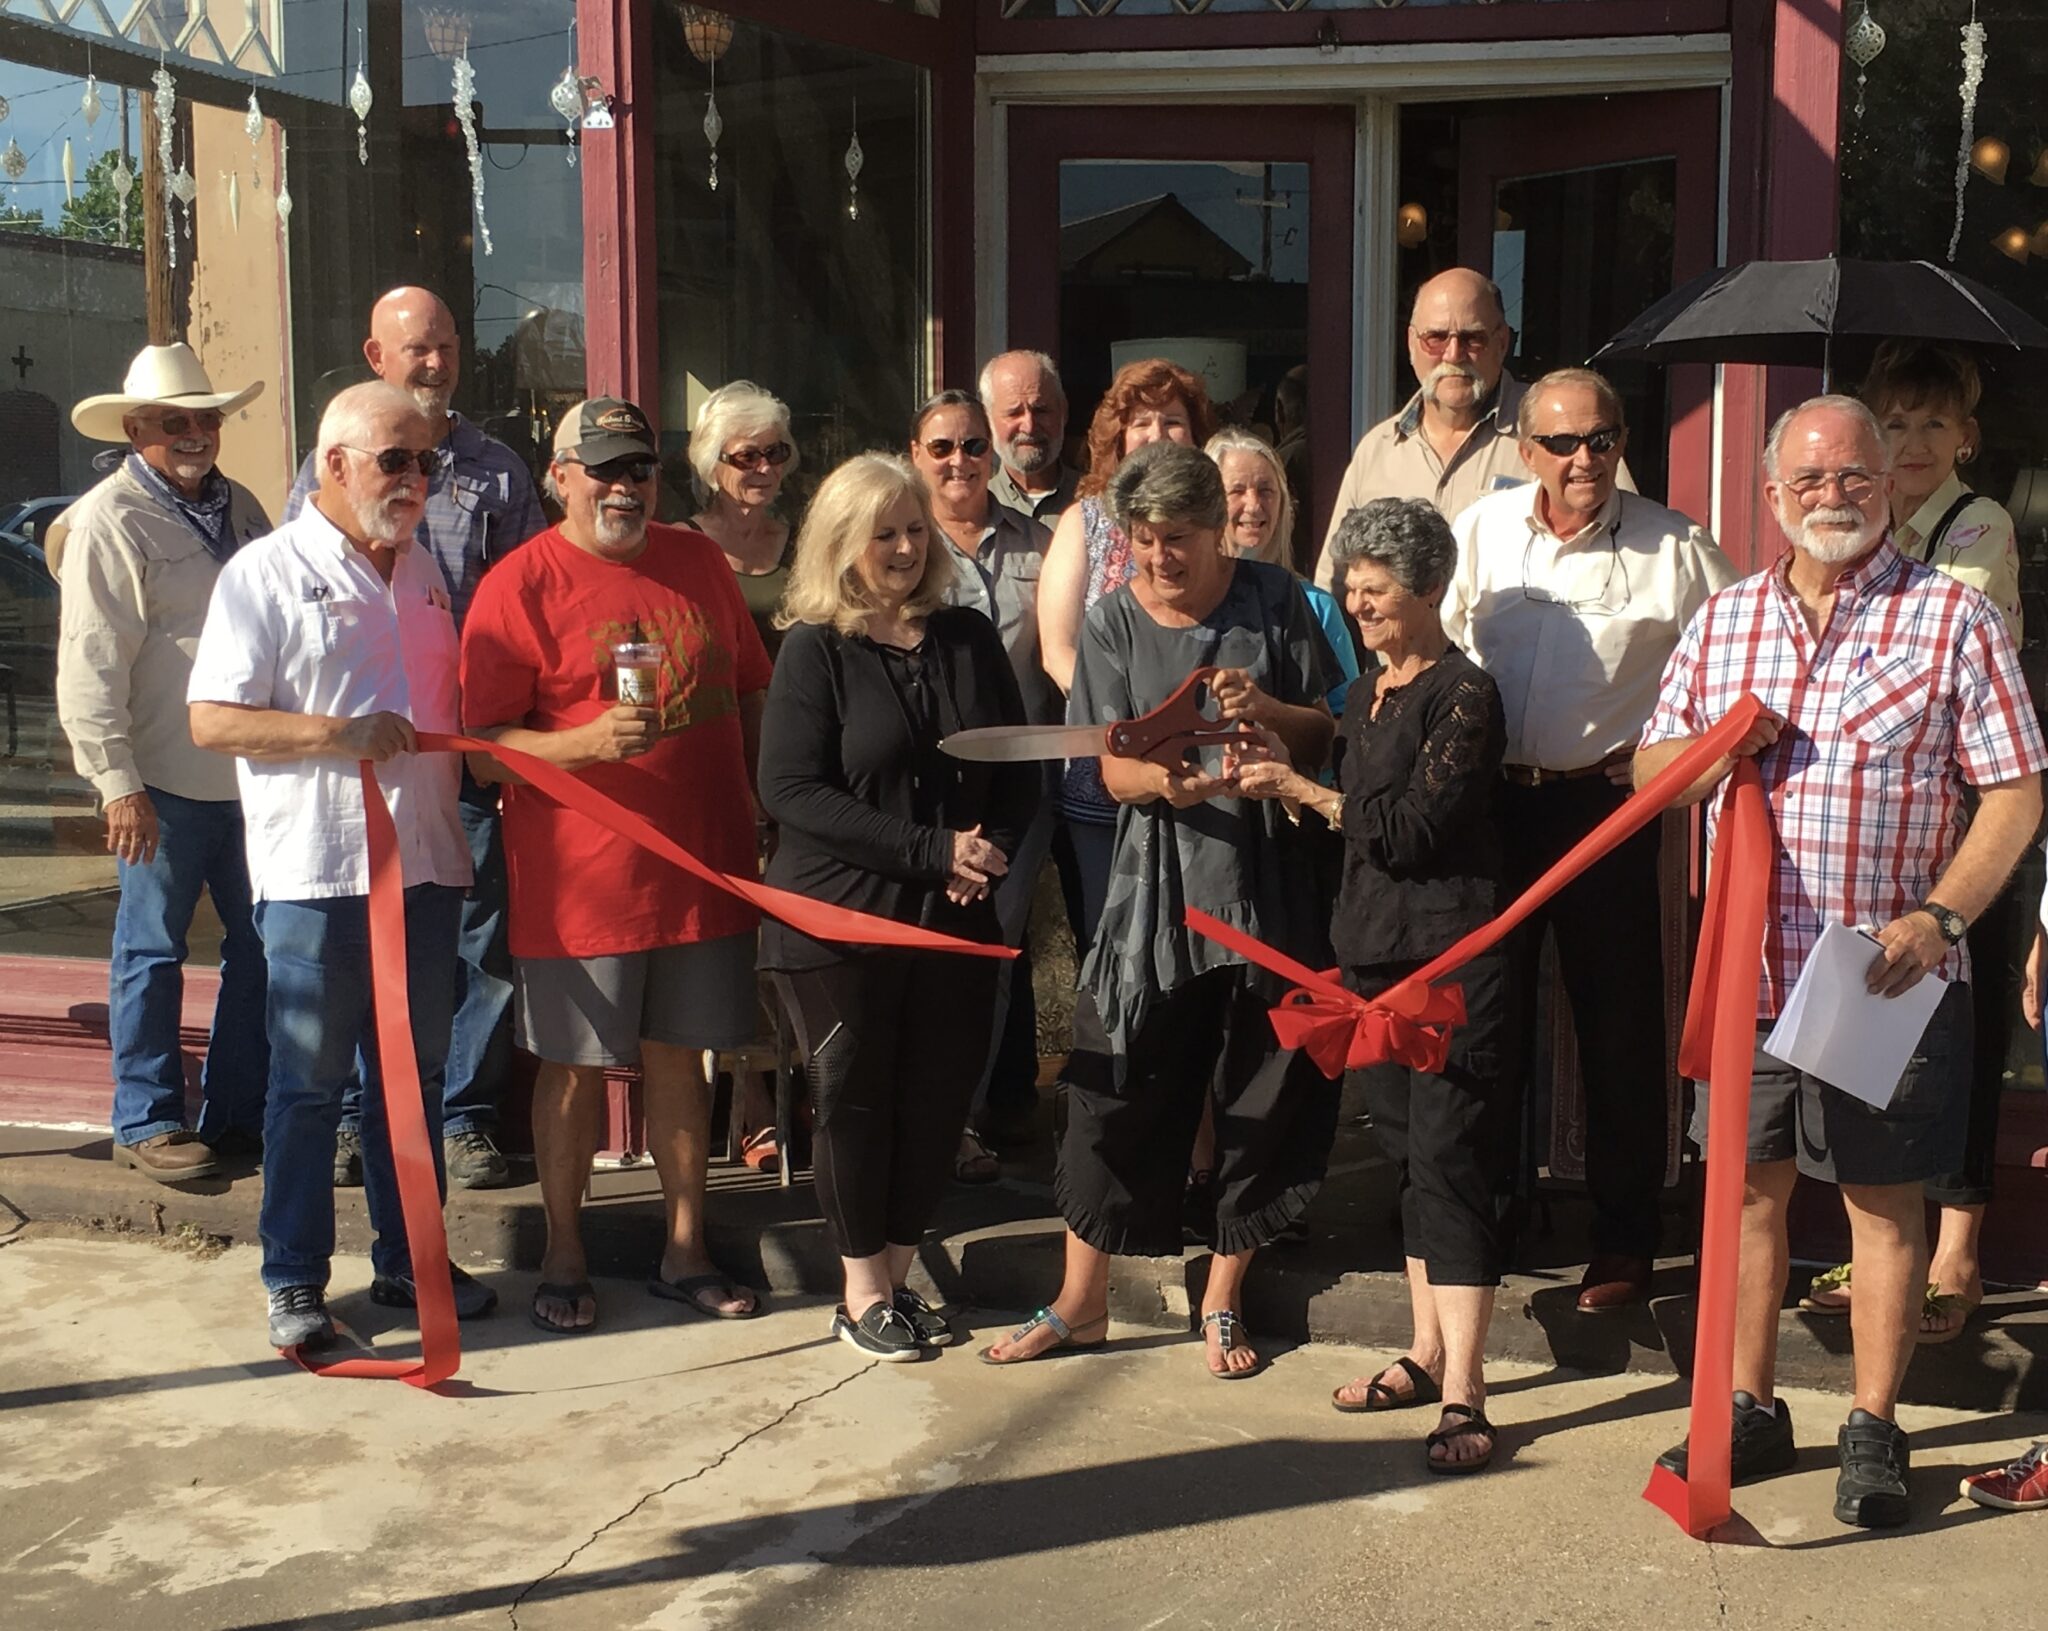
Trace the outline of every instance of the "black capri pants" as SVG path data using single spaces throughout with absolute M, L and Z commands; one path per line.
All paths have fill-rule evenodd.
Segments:
M 878 950 L 816 969 L 774 975 L 801 1050 L 814 1106 L 813 1176 L 818 1202 L 843 1258 L 866 1258 L 892 1246 L 918 1245 L 952 1175 L 959 1142 L 989 1045 L 998 967 L 993 959 L 949 953 Z
M 1503 1276 L 1510 1249 L 1520 1126 L 1521 1077 L 1511 1065 L 1505 984 L 1509 966 L 1507 954 L 1497 949 L 1474 960 L 1455 976 L 1464 991 L 1468 1022 L 1453 1029 L 1446 1067 L 1439 1075 L 1388 1062 L 1357 1072 L 1379 1141 L 1397 1167 L 1405 1254 L 1423 1261 L 1432 1286 L 1496 1286 Z M 1421 964 L 1355 966 L 1347 971 L 1347 985 L 1362 996 L 1378 995 Z
M 1056 1201 L 1069 1228 L 1088 1245 L 1114 1255 L 1178 1256 L 1182 1249 L 1182 1199 L 1205 1097 L 1213 1094 L 1216 1143 L 1217 1251 L 1230 1256 L 1268 1243 L 1306 1212 L 1324 1177 L 1336 1126 L 1339 1089 L 1303 1053 L 1279 1050 L 1267 1013 L 1286 988 L 1261 971 L 1235 966 L 1208 971 L 1157 997 L 1123 1057 L 1113 1058 L 1085 992 L 1076 1011 L 1076 1048 L 1066 1073 L 1066 1119 L 1055 1182 Z

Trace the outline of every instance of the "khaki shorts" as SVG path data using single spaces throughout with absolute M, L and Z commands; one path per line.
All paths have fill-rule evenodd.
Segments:
M 760 1031 L 755 963 L 757 939 L 752 932 L 612 957 L 514 959 L 518 1045 L 546 1062 L 580 1066 L 624 1067 L 638 1064 L 643 1040 L 696 1050 L 734 1050 L 753 1040 Z

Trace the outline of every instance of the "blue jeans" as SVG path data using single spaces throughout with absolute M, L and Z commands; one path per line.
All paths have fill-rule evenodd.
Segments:
M 110 958 L 109 1021 L 114 1081 L 112 1123 L 115 1141 L 126 1146 L 185 1127 L 185 1084 L 180 1034 L 187 936 L 202 888 L 209 892 L 225 929 L 220 989 L 202 1077 L 203 1102 L 197 1132 L 210 1143 L 232 1129 L 254 1136 L 260 1129 L 269 1053 L 264 1027 L 265 964 L 252 918 L 241 809 L 237 801 L 197 801 L 145 788 L 157 812 L 160 836 L 156 857 L 147 864 L 117 863 L 120 890 Z
M 507 879 L 497 787 L 476 784 L 464 769 L 459 812 L 471 852 L 476 880 L 463 902 L 458 963 L 455 972 L 455 1015 L 443 1096 L 443 1136 L 496 1129 L 502 1091 L 513 1048 L 511 1019 L 512 969 L 506 930 Z M 345 1096 L 342 1125 L 355 1129 L 360 1123 L 361 1080 Z
M 362 1102 L 364 1178 L 369 1215 L 376 1235 L 371 1254 L 375 1274 L 388 1277 L 412 1272 L 390 1149 L 373 1016 L 367 897 L 349 896 L 329 899 L 260 902 L 255 911 L 269 967 L 268 1027 L 271 1041 L 271 1074 L 265 1118 L 264 1183 L 259 1229 L 263 1252 L 262 1278 L 266 1288 L 327 1284 L 335 1234 L 332 1172 L 344 1091 L 356 1079 L 359 1054 L 368 1088 Z M 450 1043 L 461 890 L 419 884 L 405 891 L 406 952 L 410 1017 L 432 1153 L 440 1176 L 443 1077 Z

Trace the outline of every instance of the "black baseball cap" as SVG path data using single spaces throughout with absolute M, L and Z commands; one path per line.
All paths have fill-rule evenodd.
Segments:
M 597 465 L 624 457 L 658 457 L 654 432 L 646 415 L 635 404 L 618 398 L 604 397 L 585 400 L 565 415 L 555 435 L 553 452 L 558 459 L 570 459 L 586 465 Z

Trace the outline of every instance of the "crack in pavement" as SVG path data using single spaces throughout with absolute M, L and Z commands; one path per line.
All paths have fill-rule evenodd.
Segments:
M 706 1464 L 640 1496 L 632 1505 L 599 1527 L 550 1570 L 524 1587 L 506 1608 L 512 1631 L 519 1631 L 518 1612 L 528 1598 L 550 1580 L 563 1573 L 584 1552 L 608 1532 L 632 1518 L 646 1506 L 678 1488 L 714 1472 L 748 1444 L 780 1426 L 804 1406 L 827 1397 L 874 1370 L 882 1361 L 874 1360 L 821 1390 L 797 1398 L 772 1419 L 742 1435 Z

